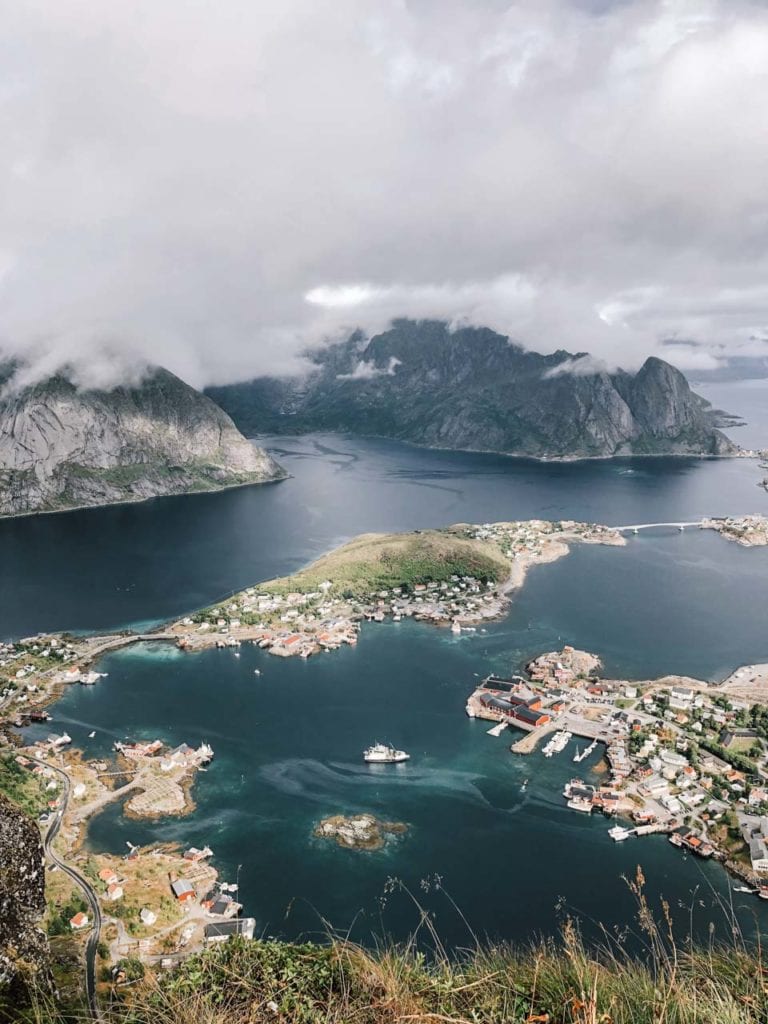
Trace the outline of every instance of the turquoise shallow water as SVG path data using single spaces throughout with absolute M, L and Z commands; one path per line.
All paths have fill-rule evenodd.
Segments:
M 99 666 L 110 675 L 92 688 L 73 687 L 53 710 L 56 719 L 90 755 L 106 754 L 116 738 L 159 736 L 170 743 L 210 741 L 217 755 L 195 786 L 196 811 L 187 818 L 146 823 L 124 820 L 115 806 L 93 820 L 88 840 L 95 848 L 124 852 L 126 842 L 178 841 L 212 846 L 224 877 L 239 875 L 246 907 L 266 933 L 294 936 L 321 933 L 328 924 L 369 942 L 376 935 L 406 936 L 418 921 L 417 900 L 431 911 L 443 940 L 455 948 L 472 942 L 472 932 L 510 940 L 555 930 L 565 911 L 578 913 L 589 933 L 632 927 L 634 909 L 624 880 L 642 863 L 651 895 L 670 898 L 681 929 L 723 928 L 719 901 L 737 898 L 744 927 L 753 932 L 766 904 L 736 895 L 719 867 L 684 857 L 660 837 L 612 844 L 607 821 L 568 811 L 559 793 L 572 768 L 572 749 L 557 758 L 514 758 L 506 735 L 496 740 L 464 715 L 464 701 L 479 674 L 516 669 L 530 656 L 569 642 L 602 654 L 610 674 L 638 679 L 675 671 L 716 679 L 740 663 L 768 659 L 768 550 L 744 550 L 710 533 L 665 531 L 631 537 L 626 548 L 576 547 L 566 559 L 534 569 L 506 620 L 462 637 L 410 622 L 366 626 L 357 647 L 305 661 L 273 658 L 252 647 L 186 656 L 169 647 L 141 647 L 114 654 Z M 291 570 L 355 533 L 464 521 L 565 517 L 622 524 L 766 509 L 755 463 L 733 460 L 633 459 L 575 464 L 543 464 L 484 455 L 427 451 L 383 441 L 324 436 L 275 440 L 271 446 L 293 477 L 280 485 L 0 523 L 0 634 L 13 636 L 48 628 L 94 629 L 149 622 L 192 609 L 245 585 Z M 312 826 L 323 815 L 361 810 L 409 823 L 409 832 L 379 853 L 354 854 L 313 839 Z M 393 741 L 414 755 L 404 767 L 365 767 L 360 752 L 376 739 Z
M 72 687 L 55 709 L 56 719 L 89 754 L 107 754 L 115 738 L 159 736 L 170 743 L 210 741 L 217 757 L 195 786 L 196 811 L 189 818 L 143 823 L 123 819 L 116 805 L 94 820 L 88 838 L 93 847 L 123 853 L 127 843 L 172 840 L 212 846 L 224 876 L 240 880 L 246 907 L 266 933 L 294 937 L 323 931 L 326 922 L 365 941 L 384 934 L 403 939 L 418 922 L 414 899 L 434 912 L 438 932 L 452 946 L 468 945 L 475 933 L 511 940 L 554 931 L 567 910 L 580 916 L 589 935 L 626 928 L 633 921 L 633 904 L 624 879 L 642 865 L 651 895 L 671 900 L 682 931 L 692 923 L 700 935 L 725 927 L 721 903 L 736 898 L 744 929 L 754 931 L 766 905 L 734 893 L 720 868 L 683 856 L 661 836 L 615 844 L 607 837 L 608 820 L 568 811 L 559 792 L 572 773 L 574 745 L 557 758 L 518 758 L 508 753 L 509 733 L 492 739 L 484 724 L 466 719 L 463 704 L 478 675 L 517 668 L 530 655 L 570 641 L 603 654 L 610 672 L 636 679 L 679 669 L 715 679 L 742 659 L 768 658 L 764 608 L 768 589 L 768 552 L 738 549 L 712 534 L 632 538 L 625 549 L 582 547 L 556 564 L 535 568 L 506 620 L 462 637 L 411 622 L 366 625 L 357 647 L 308 660 L 274 658 L 246 644 L 237 658 L 228 650 L 186 655 L 168 647 L 146 645 L 108 656 L 100 667 L 110 675 L 94 688 Z M 409 832 L 381 852 L 358 855 L 312 838 L 313 824 L 326 814 L 365 811 L 410 824 Z M 360 752 L 375 739 L 389 740 L 413 754 L 404 766 L 365 766 Z

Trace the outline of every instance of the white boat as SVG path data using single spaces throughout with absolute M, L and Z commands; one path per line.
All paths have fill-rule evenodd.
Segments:
M 95 730 L 93 731 L 92 731 L 88 734 L 88 738 L 94 738 L 96 734 Z
M 733 889 L 736 892 L 744 893 L 748 893 L 752 894 L 755 890 L 752 889 L 747 886 L 740 885 L 738 886 L 734 886 Z
M 398 750 L 389 745 L 377 743 L 365 750 L 363 756 L 365 761 L 371 763 L 397 763 L 405 761 L 409 759 L 410 755 L 402 750 Z
M 633 831 L 618 825 L 617 825 L 608 830 L 608 835 L 616 842 L 620 842 L 629 838 Z
M 567 806 L 572 809 L 591 814 L 593 807 L 591 801 L 583 797 L 573 797 L 567 801 Z
M 564 750 L 568 743 L 572 737 L 572 732 L 565 730 L 561 730 L 556 733 L 548 742 L 544 747 L 542 751 L 545 757 L 549 757 Z

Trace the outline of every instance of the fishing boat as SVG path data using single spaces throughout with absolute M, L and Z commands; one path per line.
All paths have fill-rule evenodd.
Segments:
M 402 750 L 398 750 L 390 745 L 376 743 L 365 750 L 363 756 L 365 761 L 371 763 L 397 763 L 406 761 L 410 759 L 410 755 Z
M 608 830 L 608 835 L 616 842 L 620 842 L 626 840 L 634 833 L 631 832 L 633 831 L 621 826 L 617 825 Z

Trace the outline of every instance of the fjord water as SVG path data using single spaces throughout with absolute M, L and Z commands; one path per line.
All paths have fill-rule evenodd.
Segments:
M 427 450 L 387 441 L 318 436 L 295 439 L 260 439 L 293 476 L 285 482 L 218 493 L 158 499 L 144 503 L 0 521 L 0 636 L 18 636 L 42 629 L 102 629 L 170 618 L 258 581 L 289 572 L 348 538 L 362 532 L 412 529 L 430 525 L 539 517 L 549 519 L 570 518 L 616 524 L 695 519 L 707 514 L 737 514 L 766 508 L 766 493 L 757 486 L 762 475 L 754 461 L 671 458 L 623 459 L 568 463 L 544 463 L 493 455 Z
M 512 940 L 555 930 L 566 911 L 579 914 L 587 931 L 632 927 L 633 902 L 624 879 L 641 863 L 652 897 L 667 896 L 681 928 L 706 935 L 711 921 L 723 935 L 722 903 L 739 900 L 738 917 L 750 933 L 765 915 L 765 903 L 735 894 L 720 867 L 684 857 L 660 836 L 614 844 L 607 837 L 608 822 L 567 810 L 559 792 L 573 770 L 574 743 L 560 757 L 512 757 L 507 733 L 496 740 L 464 715 L 464 700 L 480 674 L 517 669 L 527 657 L 569 642 L 602 654 L 611 675 L 643 679 L 674 671 L 714 679 L 742 663 L 768 659 L 768 550 L 745 550 L 710 533 L 670 530 L 631 536 L 626 548 L 576 547 L 566 559 L 534 569 L 505 620 L 461 637 L 410 622 L 366 626 L 357 647 L 304 661 L 276 659 L 251 646 L 187 656 L 170 647 L 144 645 L 113 654 L 99 666 L 110 675 L 94 688 L 72 687 L 54 709 L 54 729 L 64 728 L 89 755 L 108 754 L 114 738 L 159 736 L 170 743 L 210 741 L 217 757 L 193 788 L 197 809 L 187 818 L 144 823 L 123 818 L 117 805 L 93 820 L 87 839 L 94 848 L 124 853 L 126 841 L 211 844 L 223 878 L 239 878 L 245 907 L 263 932 L 291 937 L 321 932 L 327 924 L 365 941 L 383 933 L 402 939 L 418 922 L 415 900 L 433 912 L 439 935 L 452 947 L 470 944 L 474 932 Z M 617 524 L 692 519 L 707 514 L 760 510 L 768 504 L 754 461 L 651 459 L 544 465 L 492 456 L 427 451 L 386 442 L 312 437 L 269 444 L 294 477 L 278 486 L 2 523 L 4 633 L 58 627 L 105 627 L 180 613 L 254 581 L 288 571 L 354 533 L 456 522 L 530 517 L 587 519 Z M 324 815 L 359 811 L 409 823 L 409 832 L 377 853 L 352 853 L 312 838 L 313 825 Z M 360 752 L 376 739 L 394 742 L 414 755 L 406 766 L 364 766 Z M 589 774 L 596 758 L 577 770 Z

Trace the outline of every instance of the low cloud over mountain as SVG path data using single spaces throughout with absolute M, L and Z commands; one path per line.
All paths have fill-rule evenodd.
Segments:
M 63 362 L 89 383 L 103 386 L 159 361 L 198 386 L 296 370 L 304 347 L 358 326 L 372 334 L 396 315 L 487 325 L 533 349 L 587 351 L 611 365 L 637 366 L 669 340 L 680 343 L 673 357 L 683 369 L 720 365 L 732 354 L 768 351 L 768 224 L 765 110 L 768 103 L 768 8 L 755 0 L 477 0 L 276 0 L 211 3 L 0 0 L 3 27 L 0 99 L 4 159 L 0 171 L 0 343 L 5 355 L 23 355 L 42 379 Z

